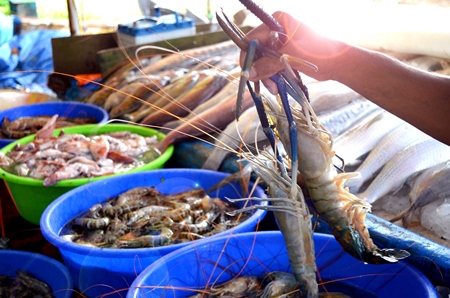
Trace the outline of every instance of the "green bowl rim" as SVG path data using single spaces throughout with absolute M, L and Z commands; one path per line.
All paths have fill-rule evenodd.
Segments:
M 87 136 L 92 135 L 95 128 L 98 127 L 97 133 L 105 130 L 105 126 L 108 128 L 107 132 L 125 131 L 124 130 L 146 136 L 151 132 L 153 136 L 155 134 L 160 142 L 166 136 L 164 133 L 160 132 L 155 129 L 135 124 L 116 124 L 107 123 L 103 124 L 93 124 L 73 126 L 54 130 L 53 136 L 58 135 L 62 129 L 68 134 L 79 133 Z M 175 147 L 171 144 L 156 160 L 137 168 L 121 173 L 95 177 L 62 180 L 51 186 L 52 187 L 69 187 L 78 186 L 90 182 L 127 173 L 139 172 L 142 167 L 152 165 L 157 167 L 165 163 L 172 155 Z M 5 180 L 5 182 L 18 182 L 33 186 L 43 186 L 43 179 L 38 179 L 20 176 L 9 173 L 0 167 L 0 178 Z M 36 135 L 34 134 L 20 139 L 7 145 L 0 150 L 0 154 L 6 154 L 12 150 L 17 144 L 23 145 L 33 141 Z M 109 130 L 110 127 L 113 130 Z

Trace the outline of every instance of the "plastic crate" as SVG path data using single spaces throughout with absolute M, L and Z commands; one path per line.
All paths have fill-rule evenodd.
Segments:
M 156 42 L 159 41 L 195 35 L 196 31 L 195 25 L 193 20 L 189 18 L 182 18 L 176 13 L 157 17 L 149 17 L 141 19 L 129 24 L 119 24 L 117 32 L 122 45 L 127 46 L 137 45 Z

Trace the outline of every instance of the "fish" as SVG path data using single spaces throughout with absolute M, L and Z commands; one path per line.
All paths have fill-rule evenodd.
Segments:
M 116 90 L 118 91 L 111 92 L 109 96 L 107 97 L 103 106 L 103 107 L 108 113 L 113 107 L 117 106 L 127 98 L 129 94 L 133 94 L 136 90 L 138 88 L 148 80 L 146 77 L 139 77 L 141 78 L 136 78 L 136 80 L 129 83 Z
M 425 138 L 428 136 L 418 129 L 408 123 L 405 122 L 382 138 L 372 151 L 368 155 L 355 171 L 360 174 L 359 178 L 348 180 L 345 185 L 349 188 L 352 193 L 357 193 L 359 190 L 362 184 L 374 176 L 382 167 L 385 164 L 397 153 L 421 138 Z
M 345 85 L 336 81 L 330 80 L 326 81 L 317 81 L 310 84 L 308 86 L 309 97 L 311 101 L 311 106 L 317 115 L 319 115 L 326 112 L 333 111 L 341 107 L 346 105 L 356 99 L 361 98 L 361 95 Z
M 381 171 L 371 183 L 365 191 L 358 194 L 360 198 L 371 204 L 383 196 L 390 192 L 398 190 L 402 186 L 409 176 L 419 171 L 429 168 L 445 161 L 450 160 L 450 146 L 442 143 L 430 137 L 423 138 L 407 147 L 399 152 L 387 162 Z
M 139 122 L 153 112 L 160 109 L 166 105 L 170 101 L 179 96 L 185 92 L 193 87 L 198 81 L 200 77 L 199 72 L 195 71 L 187 74 L 183 76 L 178 78 L 145 99 L 146 104 L 141 105 L 136 111 L 130 113 L 126 113 L 123 118 L 130 121 L 138 123 Z
M 165 106 L 144 118 L 140 123 L 140 124 L 162 126 L 167 122 L 175 119 L 178 117 L 184 117 L 196 106 L 209 99 L 227 84 L 227 78 L 223 75 L 217 74 L 210 71 L 203 71 L 199 73 L 202 75 L 196 85 L 179 96 L 176 100 L 168 102 Z
M 213 55 L 218 55 L 234 51 L 237 51 L 237 47 L 230 41 L 223 41 L 225 42 L 218 43 L 211 45 L 195 48 L 193 48 L 177 52 L 171 51 L 174 54 L 171 54 L 158 61 L 147 66 L 142 69 L 142 72 L 146 74 L 151 74 L 159 71 L 169 67 L 185 67 L 185 64 L 188 63 L 188 65 L 196 65 L 198 61 L 205 57 L 209 57 Z M 149 48 L 160 49 L 164 51 L 168 51 L 167 49 L 148 46 L 144 47 Z
M 232 121 L 221 133 L 215 141 L 215 145 L 213 150 L 204 163 L 202 167 L 203 169 L 218 170 L 224 159 L 232 152 L 242 147 L 246 148 L 249 144 L 253 144 L 267 140 L 260 124 L 260 121 L 257 112 L 256 107 L 252 106 L 242 113 L 239 120 Z
M 334 141 L 333 147 L 337 155 L 348 165 L 357 163 L 358 158 L 359 158 L 373 149 L 385 135 L 396 128 L 404 122 L 403 120 L 384 110 L 376 110 L 375 112 L 364 118 L 351 127 L 351 128 L 337 137 Z
M 236 104 L 236 95 L 232 95 L 225 99 L 217 106 L 213 109 L 208 109 L 180 125 L 167 134 L 157 147 L 160 152 L 164 152 L 170 145 L 198 136 L 207 135 L 212 132 L 218 132 L 225 128 L 235 118 Z M 242 107 L 244 111 L 254 105 L 253 102 L 249 93 L 250 92 L 245 92 Z M 216 111 L 220 111 L 220 116 L 219 118 Z
M 410 226 L 413 214 L 418 209 L 440 199 L 450 198 L 450 161 L 445 161 L 423 171 L 419 174 L 412 185 L 410 195 L 411 206 L 398 214 L 389 221 L 395 222 L 401 219 L 403 227 L 407 228 Z
M 114 80 L 113 84 L 109 85 L 105 85 L 97 91 L 93 92 L 90 96 L 86 97 L 83 101 L 84 102 L 97 105 L 98 106 L 104 106 L 105 103 L 108 97 L 114 92 L 116 88 L 119 88 L 119 82 Z
M 381 108 L 372 102 L 362 97 L 357 97 L 348 103 L 330 111 L 325 112 L 317 115 L 322 124 L 335 138 L 341 134 L 346 131 L 354 124 L 368 115 L 374 112 L 381 110 Z
M 229 82 L 218 92 L 208 100 L 202 103 L 197 106 L 186 116 L 181 119 L 173 120 L 166 123 L 159 129 L 163 132 L 168 132 L 187 121 L 195 117 L 201 113 L 207 110 L 212 108 L 216 108 L 224 100 L 236 94 L 238 89 L 237 83 L 233 79 L 235 73 L 236 75 L 236 70 L 232 70 L 228 76 Z
M 130 113 L 138 109 L 143 103 L 141 98 L 146 98 L 157 91 L 168 83 L 168 80 L 163 78 L 158 80 L 156 79 L 149 80 L 144 83 L 139 82 L 136 84 L 141 85 L 136 87 L 133 93 L 129 94 L 117 105 L 109 111 L 109 115 L 111 119 L 118 118 L 122 118 L 124 114 Z

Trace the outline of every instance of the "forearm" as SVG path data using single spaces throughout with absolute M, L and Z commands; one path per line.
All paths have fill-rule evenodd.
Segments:
M 300 22 L 284 12 L 275 12 L 274 17 L 285 29 L 288 40 L 278 51 L 294 58 L 290 62 L 291 66 L 301 72 L 318 80 L 327 80 L 331 79 L 341 82 L 386 110 L 408 122 L 433 137 L 450 145 L 450 122 L 448 118 L 450 114 L 450 77 L 440 76 L 415 69 L 404 64 L 381 53 L 367 50 L 321 36 Z M 278 60 L 266 57 L 262 57 L 253 64 L 249 79 L 254 81 L 266 79 L 284 67 Z M 251 39 L 257 39 L 267 46 L 270 29 L 262 25 L 252 30 L 247 36 Z M 298 63 L 296 58 L 307 61 L 317 66 L 317 71 L 302 63 Z M 272 93 L 276 92 L 276 88 L 273 83 L 263 81 Z
M 332 78 L 348 86 L 366 98 L 425 132 L 431 136 L 445 143 L 450 144 L 449 120 L 450 112 L 450 78 L 418 70 L 380 53 L 369 51 L 356 47 L 351 47 L 345 54 L 336 59 L 335 67 L 340 71 L 335 71 Z

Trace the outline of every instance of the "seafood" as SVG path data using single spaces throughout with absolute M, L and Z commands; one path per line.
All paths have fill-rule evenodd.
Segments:
M 93 205 L 88 212 L 80 217 L 73 219 L 63 230 L 61 237 L 70 241 L 83 245 L 109 248 L 132 248 L 164 246 L 199 239 L 216 234 L 227 228 L 232 228 L 249 217 L 250 211 L 237 218 L 230 215 L 237 208 L 219 199 L 212 198 L 201 188 L 170 195 L 163 195 L 153 187 L 142 186 L 131 189 L 103 203 Z
M 53 116 L 34 116 L 32 117 L 23 117 L 15 119 L 14 121 L 10 121 L 8 117 L 4 117 L 2 121 L 1 132 L 0 137 L 4 138 L 17 139 L 33 134 L 40 130 Z M 96 123 L 96 119 L 94 117 L 86 118 L 80 118 L 58 117 L 55 124 L 56 128 L 66 127 L 75 125 L 88 124 Z
M 253 106 L 243 112 L 240 121 L 233 121 L 225 128 L 215 141 L 215 148 L 203 164 L 202 169 L 218 170 L 222 162 L 227 155 L 231 153 L 230 151 L 239 149 L 241 147 L 248 147 L 250 144 L 265 140 L 265 136 L 260 124 L 257 114 L 256 107 Z
M 138 122 L 149 115 L 153 112 L 161 108 L 168 103 L 168 98 L 176 98 L 186 91 L 192 88 L 197 82 L 201 75 L 197 72 L 191 72 L 174 81 L 153 94 L 145 100 L 150 104 L 148 105 L 143 105 L 134 112 L 125 114 L 124 118 L 131 121 Z
M 158 80 L 155 79 L 149 80 L 143 83 L 141 82 L 136 82 L 135 84 L 139 85 L 134 91 L 128 95 L 117 105 L 111 109 L 109 113 L 111 118 L 120 118 L 124 115 L 132 112 L 138 109 L 142 104 L 141 98 L 146 98 L 158 91 L 158 90 L 169 82 L 166 78 L 162 78 Z
M 358 192 L 362 184 L 369 179 L 386 163 L 398 152 L 421 138 L 427 137 L 425 134 L 413 126 L 407 123 L 404 123 L 392 131 L 380 140 L 380 141 L 364 160 L 360 166 L 354 171 L 360 173 L 360 177 L 356 179 L 348 180 L 344 186 L 349 187 L 351 192 L 354 193 Z
M 130 94 L 134 93 L 138 87 L 142 86 L 142 84 L 149 80 L 145 77 L 139 77 L 133 81 L 125 85 L 120 88 L 117 88 L 117 92 L 113 92 L 107 97 L 103 106 L 104 109 L 109 112 L 112 108 L 118 105 Z
M 389 249 L 383 250 L 378 248 L 372 241 L 364 224 L 366 213 L 372 208 L 369 204 L 349 192 L 344 187 L 345 181 L 359 175 L 355 173 L 338 173 L 332 162 L 334 154 L 332 147 L 332 138 L 322 127 L 313 113 L 311 123 L 312 127 L 308 127 L 303 121 L 305 112 L 299 106 L 290 105 L 299 134 L 298 149 L 299 160 L 298 169 L 304 180 L 310 195 L 318 212 L 329 224 L 336 238 L 348 253 L 366 262 L 375 263 L 386 261 L 391 262 L 396 262 L 398 258 L 404 258 L 403 252 Z M 285 117 L 281 115 L 281 107 L 276 100 L 268 98 L 270 116 L 275 117 L 277 132 L 288 153 L 290 138 L 286 133 L 288 124 Z
M 203 293 L 192 296 L 189 298 L 200 297 L 260 297 L 264 298 L 275 297 L 284 297 L 284 295 L 289 295 L 285 297 L 290 297 L 296 293 L 298 294 L 297 283 L 294 276 L 291 274 L 283 272 L 271 272 L 262 277 L 250 276 L 242 276 L 238 277 L 218 286 L 212 288 L 208 290 L 208 294 Z
M 55 297 L 51 288 L 48 284 L 35 277 L 31 274 L 25 271 L 21 270 L 16 272 L 17 276 L 11 277 L 4 275 L 0 275 L 0 297 L 43 297 L 50 298 Z
M 177 120 L 170 121 L 165 123 L 161 130 L 165 131 L 175 128 L 196 116 L 201 113 L 220 104 L 225 99 L 235 95 L 237 91 L 237 84 L 233 79 L 236 72 L 235 70 L 232 70 L 228 76 L 229 81 L 221 90 L 208 100 L 197 106 L 186 116 L 181 119 Z
M 423 171 L 419 175 L 415 180 L 412 186 L 410 196 L 411 206 L 390 220 L 393 223 L 401 218 L 403 227 L 408 228 L 411 222 L 413 213 L 419 208 L 438 200 L 448 198 L 450 197 L 450 190 L 448 182 L 450 178 L 450 161 L 446 161 L 446 162 L 438 164 Z
M 98 105 L 103 107 L 108 97 L 114 92 L 116 88 L 118 88 L 122 87 L 121 83 L 119 80 L 115 80 L 110 83 L 105 83 L 102 88 L 101 88 L 84 99 L 83 101 L 87 103 Z
M 37 132 L 34 140 L 22 146 L 17 146 L 2 158 L 3 163 L 2 167 L 6 170 L 21 176 L 27 176 L 43 180 L 43 186 L 50 186 L 64 179 L 100 176 L 123 172 L 152 161 L 148 158 L 156 158 L 161 155 L 155 148 L 158 141 L 156 136 L 146 137 L 126 131 L 109 133 L 89 137 L 79 134 L 66 134 L 62 130 L 59 136 L 53 136 L 57 115 L 54 115 L 45 125 L 42 129 Z
M 261 124 L 271 142 L 272 148 L 277 153 L 276 136 L 280 140 L 290 159 L 280 156 L 264 155 L 269 162 L 263 161 L 261 157 L 252 158 L 244 155 L 246 160 L 250 160 L 253 170 L 268 184 L 269 200 L 274 204 L 267 209 L 273 210 L 287 246 L 291 268 L 303 294 L 309 297 L 318 297 L 318 292 L 315 271 L 315 258 L 311 236 L 312 232 L 310 218 L 302 191 L 297 183 L 297 173 L 301 175 L 318 212 L 328 223 L 335 237 L 350 255 L 367 262 L 374 263 L 395 262 L 410 255 L 406 251 L 394 249 L 379 249 L 373 242 L 364 223 L 366 214 L 372 208 L 369 204 L 350 193 L 344 187 L 344 182 L 358 174 L 352 173 L 338 173 L 332 161 L 334 154 L 332 136 L 319 121 L 308 101 L 308 93 L 299 76 L 294 70 L 283 71 L 272 77 L 279 90 L 279 97 L 261 96 L 258 91 L 254 91 L 246 80 L 252 60 L 264 55 L 271 55 L 282 60 L 283 58 L 274 50 L 261 49 L 255 41 L 247 41 L 245 37 L 226 17 L 216 14 L 219 23 L 228 36 L 247 52 L 240 81 L 240 93 L 246 85 L 251 93 L 259 113 Z M 274 31 L 284 33 L 283 28 L 272 18 L 251 1 L 240 1 Z M 239 118 L 241 111 L 238 109 L 235 115 Z
M 200 71 L 200 78 L 196 85 L 179 96 L 176 101 L 172 101 L 163 106 L 162 108 L 149 115 L 141 121 L 142 124 L 151 125 L 162 125 L 169 121 L 174 120 L 174 117 L 183 117 L 187 115 L 191 109 L 209 99 L 221 89 L 224 87 L 227 81 L 225 76 L 212 72 L 209 70 Z
M 294 276 L 288 273 L 282 272 L 272 272 L 267 274 L 263 280 L 263 285 L 264 289 L 263 293 L 260 297 L 278 297 L 284 294 L 293 293 L 297 286 L 296 280 Z
M 122 240 L 120 239 L 116 240 L 116 244 L 118 248 L 129 248 L 150 247 L 154 247 L 165 246 L 170 244 L 173 233 L 172 230 L 166 227 L 162 227 L 160 233 L 157 235 L 145 235 L 137 237 L 133 239 L 127 240 L 126 239 Z
M 340 107 L 334 110 L 317 115 L 323 126 L 332 134 L 334 138 L 338 137 L 341 134 L 346 131 L 354 124 L 365 117 L 378 110 L 382 110 L 376 105 L 367 99 L 359 97 L 361 98 L 356 98 L 347 104 Z
M 171 67 L 187 67 L 182 63 L 187 63 L 193 66 L 198 61 L 205 57 L 209 57 L 213 55 L 218 55 L 221 53 L 227 53 L 232 51 L 236 51 L 236 46 L 230 41 L 224 41 L 226 42 L 219 43 L 212 46 L 207 46 L 195 48 L 183 51 L 177 52 L 177 55 L 169 55 L 162 59 L 143 68 L 142 71 L 145 74 L 149 74 L 154 73 L 166 68 Z M 150 48 L 150 46 L 144 46 L 141 48 Z M 167 51 L 167 48 L 162 50 Z
M 409 176 L 421 170 L 423 170 L 445 161 L 450 160 L 450 147 L 430 137 L 423 138 L 402 150 L 388 161 L 377 176 L 363 192 L 358 194 L 359 197 L 369 203 L 373 203 L 378 199 L 389 192 L 398 190 L 403 184 Z
M 246 160 L 249 160 L 251 166 L 258 176 L 261 177 L 268 186 L 269 198 L 273 205 L 269 210 L 273 211 L 285 241 L 288 252 L 289 259 L 294 276 L 299 283 L 300 288 L 303 293 L 307 293 L 313 297 L 317 296 L 318 291 L 315 272 L 316 268 L 314 250 L 314 244 L 311 240 L 312 236 L 311 217 L 302 192 L 299 186 L 293 182 L 287 175 L 280 175 L 277 168 L 277 162 L 273 155 L 262 152 L 264 156 L 255 156 L 247 154 Z M 296 185 L 297 189 L 294 197 L 291 192 L 292 185 Z
M 384 110 L 376 110 L 368 116 L 364 118 L 348 130 L 337 137 L 334 141 L 333 147 L 337 155 L 344 160 L 345 164 L 354 164 L 358 158 L 372 150 L 385 135 L 399 126 L 404 123 L 404 121 L 390 113 Z
M 186 122 L 183 123 L 167 134 L 165 138 L 162 140 L 157 148 L 160 152 L 164 152 L 168 146 L 196 136 L 207 135 L 212 132 L 217 132 L 225 128 L 234 117 L 236 108 L 236 103 L 235 96 L 231 96 L 223 99 L 219 106 L 221 113 L 219 118 L 216 109 L 207 109 Z M 242 109 L 244 110 L 254 105 L 248 92 L 244 96 L 242 104 Z
M 258 289 L 261 282 L 260 278 L 249 276 L 244 276 L 233 279 L 226 283 L 216 287 L 211 288 L 211 294 L 214 295 L 223 295 L 221 296 L 231 295 L 234 297 L 245 297 L 248 293 Z
M 334 110 L 346 105 L 356 99 L 361 98 L 361 95 L 351 89 L 345 85 L 336 81 L 330 80 L 326 81 L 312 81 L 308 86 L 309 97 L 311 101 L 311 106 L 318 116 L 325 112 Z

